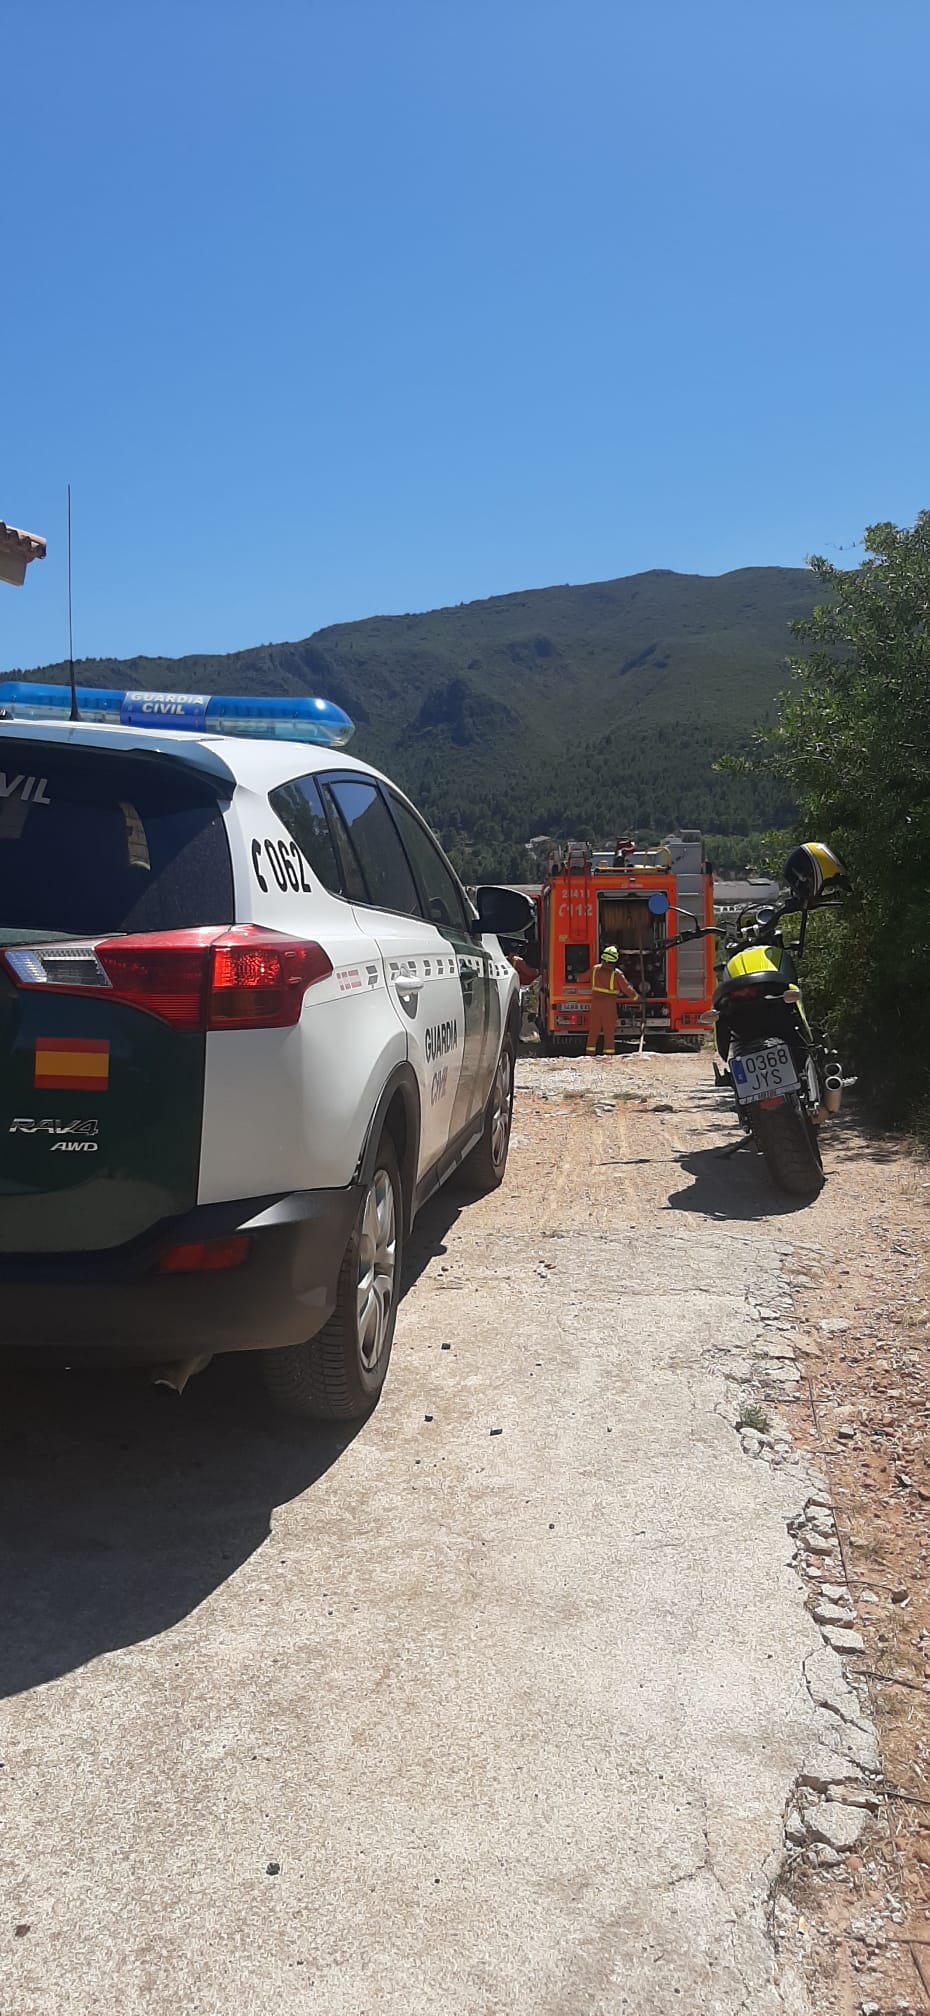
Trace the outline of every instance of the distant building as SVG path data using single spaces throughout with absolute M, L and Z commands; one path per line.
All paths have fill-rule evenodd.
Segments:
M 742 911 L 772 905 L 777 902 L 780 891 L 778 883 L 766 877 L 748 877 L 737 881 L 714 877 L 714 904 L 716 916 L 724 921 L 735 920 Z

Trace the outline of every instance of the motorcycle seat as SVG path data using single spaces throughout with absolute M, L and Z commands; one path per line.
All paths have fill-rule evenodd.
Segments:
M 744 997 L 751 992 L 761 998 L 782 996 L 794 982 L 790 976 L 781 974 L 771 967 L 763 971 L 737 976 L 727 976 L 717 988 L 713 997 L 713 1007 L 719 1010 L 735 995 Z

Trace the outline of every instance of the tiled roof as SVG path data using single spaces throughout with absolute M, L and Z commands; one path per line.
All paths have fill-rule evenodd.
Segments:
M 25 550 L 29 559 L 44 558 L 46 554 L 46 539 L 42 537 L 8 525 L 0 519 L 0 541 L 5 545 L 14 546 Z
M 45 538 L 8 525 L 0 519 L 0 581 L 13 585 L 23 585 L 27 568 L 31 561 L 46 557 L 46 542 Z

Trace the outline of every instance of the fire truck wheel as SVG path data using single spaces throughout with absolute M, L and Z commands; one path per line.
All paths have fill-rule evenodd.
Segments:
M 460 1179 L 462 1186 L 475 1194 L 486 1194 L 499 1187 L 505 1174 L 509 1150 L 514 1092 L 514 1076 L 515 1056 L 512 1035 L 508 1032 L 505 1036 L 485 1115 L 484 1130 L 480 1141 L 461 1166 Z

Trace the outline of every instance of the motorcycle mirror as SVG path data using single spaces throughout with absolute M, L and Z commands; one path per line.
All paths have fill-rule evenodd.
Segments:
M 648 910 L 654 917 L 663 917 L 668 914 L 670 907 L 669 899 L 664 892 L 657 891 L 648 896 Z

